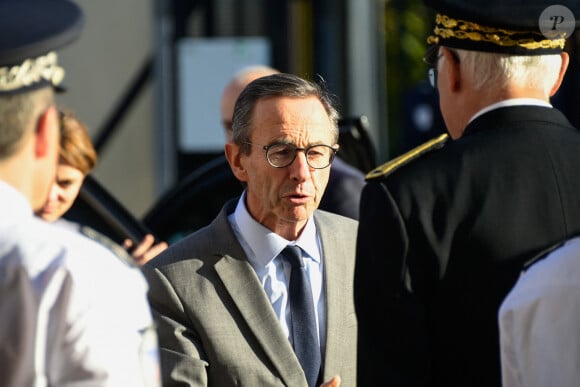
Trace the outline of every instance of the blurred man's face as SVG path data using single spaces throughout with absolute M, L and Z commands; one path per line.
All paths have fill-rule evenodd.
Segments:
M 235 104 L 237 98 L 243 89 L 234 85 L 229 85 L 231 86 L 227 87 L 222 96 L 221 105 L 221 116 L 222 126 L 224 130 L 224 134 L 227 142 L 232 142 L 232 122 Z
M 233 133 L 232 130 L 232 126 L 235 104 L 239 96 L 247 85 L 256 79 L 269 75 L 277 73 L 278 71 L 274 69 L 264 68 L 257 68 L 249 72 L 239 79 L 232 80 L 226 87 L 223 92 L 220 104 L 222 125 L 227 143 L 232 142 Z

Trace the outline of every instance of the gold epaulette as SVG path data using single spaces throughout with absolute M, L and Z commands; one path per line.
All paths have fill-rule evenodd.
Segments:
M 442 134 L 436 138 L 432 139 L 397 157 L 389 161 L 367 173 L 365 177 L 367 180 L 379 177 L 384 176 L 400 166 L 405 164 L 428 151 L 441 148 L 444 145 L 448 138 L 448 134 Z

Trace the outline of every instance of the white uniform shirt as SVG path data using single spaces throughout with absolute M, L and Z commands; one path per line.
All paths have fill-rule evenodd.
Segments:
M 71 384 L 87 386 L 160 386 L 157 338 L 146 297 L 147 285 L 139 270 L 126 265 L 107 249 L 99 244 L 74 232 L 47 223 L 35 217 L 26 199 L 14 188 L 0 180 L 0 379 L 2 386 L 63 386 Z
M 499 311 L 500 341 L 503 387 L 545 387 L 549 386 L 570 387 L 580 385 L 580 238 L 574 238 L 539 261 L 523 272 L 516 284 L 504 300 Z

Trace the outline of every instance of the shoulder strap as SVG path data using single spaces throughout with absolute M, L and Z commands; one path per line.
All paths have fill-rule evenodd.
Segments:
M 546 248 L 538 253 L 533 257 L 524 263 L 522 267 L 522 271 L 525 271 L 529 269 L 532 265 L 548 256 L 551 252 L 562 246 L 565 242 L 560 241 Z
M 449 136 L 445 133 L 416 147 L 409 151 L 397 157 L 374 169 L 365 176 L 366 180 L 384 176 L 388 174 L 397 168 L 407 163 L 425 153 L 429 151 L 443 147 Z

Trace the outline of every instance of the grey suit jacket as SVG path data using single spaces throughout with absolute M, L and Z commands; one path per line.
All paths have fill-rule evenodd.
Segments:
M 142 268 L 150 286 L 149 297 L 159 336 L 163 386 L 245 386 L 252 387 L 279 386 L 306 387 L 307 383 L 299 362 L 248 259 L 230 227 L 227 217 L 235 207 L 236 201 L 229 201 L 210 225 L 199 230 L 175 244 Z M 322 242 L 327 316 L 326 343 L 323 365 L 323 382 L 338 374 L 342 379 L 341 387 L 356 386 L 356 352 L 357 324 L 354 309 L 352 288 L 353 282 L 357 221 L 319 210 L 313 215 Z

